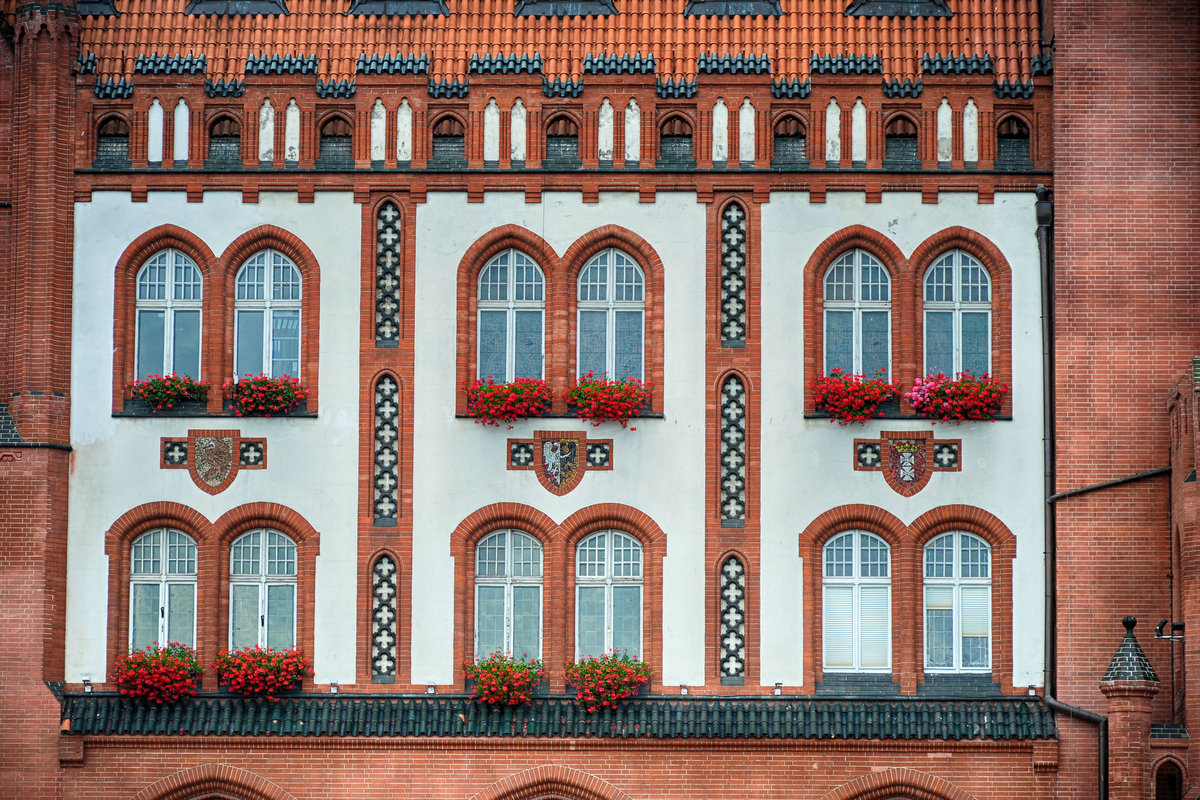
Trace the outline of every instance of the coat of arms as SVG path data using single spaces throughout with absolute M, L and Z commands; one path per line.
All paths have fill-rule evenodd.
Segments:
M 574 489 L 589 470 L 612 470 L 612 439 L 589 440 L 586 432 L 536 431 L 533 439 L 508 439 L 508 469 L 533 471 L 544 488 L 556 495 L 563 495 Z
M 561 488 L 565 484 L 571 483 L 575 476 L 578 468 L 578 442 L 574 439 L 560 438 L 558 439 L 544 439 L 541 443 L 541 468 L 546 479 L 556 488 Z
M 205 436 L 194 436 L 192 447 L 191 470 L 193 479 L 201 489 L 214 494 L 222 490 L 231 482 L 237 471 L 238 463 L 234 456 L 235 445 L 234 436 Z

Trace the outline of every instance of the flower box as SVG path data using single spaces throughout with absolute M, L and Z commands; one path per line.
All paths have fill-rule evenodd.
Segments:
M 145 410 L 152 414 L 173 409 L 184 404 L 202 405 L 208 398 L 209 385 L 186 376 L 180 377 L 173 373 L 165 376 L 155 374 L 135 381 L 128 386 L 132 400 L 141 402 Z
M 590 713 L 603 708 L 616 708 L 622 700 L 636 696 L 649 683 L 651 675 L 649 665 L 625 652 L 610 652 L 601 656 L 587 657 L 566 666 L 566 684 L 576 689 L 576 702 Z
M 299 687 L 304 677 L 311 673 L 311 663 L 300 649 L 277 650 L 256 645 L 235 651 L 222 650 L 213 665 L 218 674 L 218 680 L 233 693 L 248 696 L 259 696 L 274 700 L 277 696 Z
M 959 373 L 957 378 L 951 379 L 940 373 L 916 379 L 913 390 L 904 395 L 914 410 L 933 421 L 956 422 L 976 420 L 991 421 L 1000 411 L 1008 391 L 1008 385 L 985 373 L 977 378 L 968 372 Z
M 884 376 L 869 377 L 845 373 L 835 368 L 829 375 L 816 376 L 811 383 L 815 409 L 830 415 L 831 419 L 842 425 L 864 422 L 884 415 L 881 407 L 900 396 L 901 384 L 897 381 L 889 382 Z
M 543 416 L 551 410 L 554 395 L 544 380 L 521 377 L 510 382 L 496 383 L 491 376 L 465 383 L 463 387 L 466 393 L 468 413 L 476 417 L 475 422 L 487 426 L 505 425 L 511 430 L 513 422 L 523 419 Z
M 538 660 L 515 659 L 510 655 L 498 651 L 485 658 L 464 663 L 464 671 L 472 697 L 479 702 L 494 706 L 513 706 L 530 701 L 535 690 L 541 685 L 544 674 L 542 662 Z
M 119 656 L 113 666 L 113 677 L 122 695 L 159 704 L 168 704 L 196 695 L 199 681 L 203 671 L 194 649 L 186 645 L 171 642 L 160 648 L 156 643 L 139 650 Z
M 590 371 L 585 375 L 581 376 L 563 392 L 563 400 L 577 417 L 596 426 L 606 422 L 618 422 L 624 429 L 637 430 L 628 424 L 629 420 L 639 415 L 651 407 L 651 394 L 649 385 L 632 378 L 616 381 L 596 376 Z
M 229 379 L 223 382 L 222 388 L 235 416 L 273 416 L 286 415 L 307 398 L 309 390 L 301 385 L 298 379 L 285 375 L 275 378 L 261 374 L 256 376 L 247 375 L 236 381 Z

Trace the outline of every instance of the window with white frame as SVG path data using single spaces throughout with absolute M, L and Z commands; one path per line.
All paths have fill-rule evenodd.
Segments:
M 990 371 L 991 342 L 990 337 L 991 305 L 990 278 L 986 270 L 975 258 L 960 250 L 952 250 L 933 263 L 926 272 L 924 280 L 924 361 L 926 374 L 943 373 L 951 378 L 964 371 L 979 376 Z
M 165 646 L 169 641 L 195 647 L 197 560 L 197 544 L 191 537 L 175 529 L 162 528 L 149 531 L 138 537 L 131 546 L 130 630 L 129 643 L 131 650 L 138 650 L 154 642 Z
M 481 272 L 478 285 L 478 378 L 492 377 L 497 381 L 509 381 L 519 378 L 542 378 L 544 358 L 544 317 L 545 297 L 544 276 L 537 264 L 520 251 L 509 249 L 493 257 Z
M 499 530 L 488 535 L 476 545 L 475 612 L 475 653 L 477 658 L 484 658 L 497 651 L 512 654 L 516 659 L 535 660 L 541 657 L 542 579 L 543 548 L 538 540 L 526 533 L 515 530 Z
M 890 639 L 891 594 L 889 545 L 877 535 L 852 529 L 833 537 L 823 548 L 823 662 L 825 671 L 886 671 L 890 669 L 891 644 Z
M 645 280 L 641 269 L 627 254 L 615 249 L 607 249 L 590 259 L 581 271 L 578 281 L 578 373 L 582 375 L 590 372 L 614 380 L 643 379 Z
M 296 600 L 297 546 L 289 537 L 272 529 L 257 529 L 245 533 L 233 542 L 230 552 L 230 649 L 259 645 L 279 649 L 293 648 L 296 636 Z
M 178 250 L 167 249 L 157 253 L 142 267 L 137 276 L 136 325 L 136 378 L 142 379 L 154 374 L 163 375 L 173 374 L 200 379 L 202 282 L 201 271 L 193 260 Z
M 578 544 L 576 555 L 576 658 L 601 655 L 609 651 L 624 651 L 635 657 L 641 657 L 642 635 L 642 605 L 643 549 L 641 543 L 630 535 L 619 531 L 607 530 L 592 534 Z
M 890 278 L 886 270 L 873 256 L 861 249 L 854 249 L 838 257 L 824 275 L 824 367 L 826 374 L 835 369 L 848 373 L 890 377 Z
M 987 670 L 991 665 L 991 639 L 990 635 L 991 599 L 990 547 L 983 539 L 968 533 L 953 530 L 935 538 L 924 547 L 925 668 L 930 671 Z
M 235 376 L 266 374 L 272 377 L 290 376 L 299 378 L 301 342 L 301 272 L 290 259 L 276 250 L 268 249 L 254 254 L 241 268 L 236 277 L 235 320 Z

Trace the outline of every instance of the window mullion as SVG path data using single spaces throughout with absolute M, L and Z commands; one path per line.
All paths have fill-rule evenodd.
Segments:
M 267 605 L 267 582 L 265 574 L 259 576 L 259 612 L 260 620 L 258 630 L 258 644 L 265 647 L 266 641 L 266 622 L 268 610 Z M 266 549 L 264 545 L 264 560 L 261 562 L 265 571 L 266 566 L 265 559 Z

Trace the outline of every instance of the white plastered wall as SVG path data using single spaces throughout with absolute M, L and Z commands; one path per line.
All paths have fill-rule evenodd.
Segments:
M 243 204 L 240 192 L 207 192 L 200 203 L 188 203 L 184 192 L 151 192 L 146 202 L 132 203 L 127 192 L 95 192 L 90 202 L 76 204 L 72 355 L 72 465 L 69 497 L 66 678 L 75 682 L 85 675 L 96 681 L 105 673 L 109 586 L 103 535 L 122 514 L 144 503 L 171 500 L 194 508 L 211 521 L 237 506 L 254 502 L 277 502 L 301 514 L 320 533 L 320 553 L 316 561 L 315 680 L 353 682 L 357 647 L 354 627 L 357 567 L 358 367 L 361 210 L 349 193 L 318 193 L 312 203 L 298 203 L 295 193 L 262 193 L 257 204 Z M 132 241 L 147 231 L 169 222 L 191 231 L 219 256 L 235 238 L 262 224 L 274 225 L 299 236 L 312 252 L 321 270 L 319 414 L 317 419 L 213 418 L 113 418 L 111 411 L 115 264 Z M 268 469 L 241 471 L 229 488 L 214 497 L 198 489 L 185 470 L 160 470 L 158 449 L 161 436 L 185 437 L 189 429 L 239 429 L 244 436 L 267 438 Z

